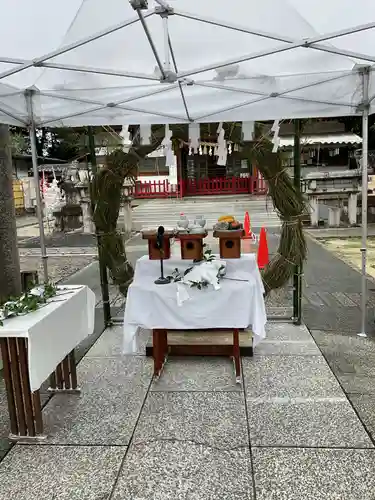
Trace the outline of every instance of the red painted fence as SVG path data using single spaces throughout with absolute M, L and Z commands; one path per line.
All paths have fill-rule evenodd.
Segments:
M 251 177 L 238 177 L 194 180 L 192 179 L 180 181 L 178 185 L 172 185 L 168 180 L 156 181 L 136 181 L 135 185 L 130 187 L 130 194 L 135 198 L 156 198 L 181 197 L 192 195 L 196 196 L 222 194 L 243 194 L 248 193 L 256 195 L 267 194 L 267 183 L 259 173 L 255 176 Z
M 249 178 L 231 177 L 233 178 L 200 179 L 199 180 L 191 179 L 184 181 L 183 191 L 188 195 L 204 195 L 227 194 L 232 194 L 249 193 L 250 189 Z
M 179 188 L 178 186 L 170 184 L 169 180 L 163 180 L 161 181 L 136 181 L 134 186 L 131 186 L 130 193 L 133 197 L 138 198 L 158 198 L 177 197 Z

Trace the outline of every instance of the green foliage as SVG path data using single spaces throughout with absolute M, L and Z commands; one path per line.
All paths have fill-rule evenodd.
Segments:
M 22 154 L 28 154 L 29 144 L 29 139 L 26 135 L 19 131 L 14 131 L 11 135 L 11 145 L 12 153 L 15 154 L 21 155 Z
M 46 143 L 44 138 L 44 146 L 47 156 L 49 157 L 67 161 L 74 159 L 80 154 L 80 147 L 79 143 L 81 134 L 72 128 L 60 128 L 58 129 L 49 129 L 48 134 L 48 142 Z
M 42 128 L 37 131 L 36 137 L 37 153 L 39 157 L 55 158 L 61 160 L 70 161 L 76 158 L 80 153 L 82 149 L 80 142 L 81 135 L 85 130 L 70 128 Z M 13 154 L 31 154 L 31 150 L 29 134 L 28 130 L 23 128 L 12 126 L 10 129 L 12 140 L 12 144 Z
M 47 301 L 57 294 L 57 287 L 49 282 L 39 287 L 33 287 L 18 298 L 11 298 L 1 305 L 0 310 L 0 326 L 3 326 L 3 320 L 10 317 L 15 316 L 23 315 L 38 309 L 47 303 Z

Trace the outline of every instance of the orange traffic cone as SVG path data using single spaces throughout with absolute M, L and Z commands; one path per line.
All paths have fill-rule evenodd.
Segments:
M 244 219 L 244 233 L 243 239 L 252 239 L 252 233 L 251 229 L 249 213 L 246 211 Z
M 262 227 L 260 232 L 259 243 L 257 258 L 258 268 L 263 269 L 269 262 L 269 252 L 268 247 L 267 236 L 266 231 L 264 227 Z

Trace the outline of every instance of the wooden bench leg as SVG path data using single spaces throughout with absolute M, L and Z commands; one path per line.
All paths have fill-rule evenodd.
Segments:
M 233 355 L 235 368 L 236 382 L 236 383 L 241 384 L 241 365 L 240 356 L 239 335 L 239 330 L 234 328 L 233 333 Z
M 39 391 L 31 393 L 30 386 L 27 348 L 28 350 L 27 339 L 21 338 L 2 338 L 0 339 L 4 376 L 10 421 L 10 439 L 16 441 L 20 440 L 25 441 L 38 441 L 44 438 L 43 433 L 43 424 L 41 410 Z
M 80 390 L 77 384 L 77 378 L 75 358 L 74 350 L 67 355 L 61 363 L 57 366 L 55 371 L 51 374 L 49 379 L 50 385 L 48 391 L 54 393 L 58 393 L 79 394 Z

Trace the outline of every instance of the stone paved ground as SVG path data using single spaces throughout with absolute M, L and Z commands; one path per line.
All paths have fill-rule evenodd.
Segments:
M 308 243 L 308 260 L 305 267 L 304 306 L 304 320 L 309 329 L 318 329 L 326 331 L 334 331 L 343 334 L 354 335 L 360 332 L 361 321 L 360 310 L 360 301 L 361 279 L 360 273 L 341 260 L 336 257 L 319 244 L 309 238 Z M 368 281 L 369 302 L 368 307 L 368 333 L 372 336 L 375 332 L 374 320 L 375 316 L 375 287 L 372 281 Z
M 152 360 L 140 354 L 121 355 L 122 327 L 107 329 L 77 367 L 82 393 L 81 397 L 54 395 L 43 411 L 48 439 L 39 445 L 16 445 L 7 454 L 0 465 L 0 499 L 35 500 L 185 500 L 189 499 L 210 500 L 259 500 L 282 499 L 294 500 L 317 499 L 372 500 L 375 487 L 375 444 L 350 404 L 307 329 L 286 324 L 269 324 L 267 343 L 259 347 L 254 358 L 242 359 L 243 377 L 241 386 L 235 384 L 233 364 L 224 358 L 172 359 L 168 361 L 160 380 L 152 380 Z M 139 340 L 144 341 L 149 333 L 142 330 Z
M 370 282 L 368 339 L 357 337 L 360 325 L 359 295 L 360 277 L 358 273 L 314 241 L 309 239 L 309 258 L 305 268 L 304 320 L 312 335 L 304 328 L 270 323 L 267 341 L 260 345 L 253 360 L 243 359 L 244 386 L 240 389 L 234 385 L 231 364 L 225 360 L 171 360 L 159 382 L 152 381 L 150 360 L 144 358 L 142 348 L 133 356 L 121 357 L 121 326 L 107 330 L 79 365 L 79 374 L 84 391 L 81 398 L 63 399 L 54 395 L 44 411 L 50 439 L 42 446 L 14 446 L 0 465 L 0 500 L 13 496 L 17 499 L 59 500 L 158 499 L 240 500 L 244 499 L 333 500 L 373 500 L 374 483 L 375 393 L 374 291 Z M 97 262 L 70 278 L 68 282 L 84 282 L 93 287 L 100 305 Z M 143 243 L 135 238 L 128 246 L 129 259 L 133 262 L 145 252 Z M 0 435 L 6 435 L 4 393 L 0 390 Z M 290 294 L 286 291 L 269 306 L 289 308 Z M 122 304 L 114 287 L 111 291 L 112 302 L 121 310 Z M 277 244 L 277 234 L 270 234 L 270 246 L 272 252 Z M 150 334 L 141 331 L 140 345 L 144 346 Z M 6 453 L 7 442 L 0 440 L 0 457 Z M 92 339 L 80 352 L 85 353 L 92 343 Z

